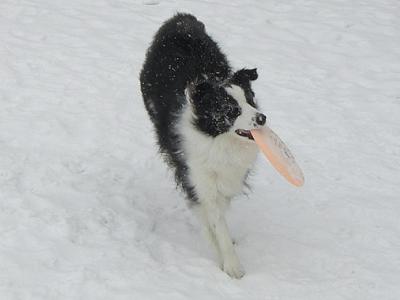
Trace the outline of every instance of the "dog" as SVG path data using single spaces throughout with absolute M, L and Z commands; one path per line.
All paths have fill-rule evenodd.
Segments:
M 227 59 L 216 42 L 206 33 L 205 26 L 192 15 L 184 13 L 178 13 L 163 24 L 156 33 L 147 53 L 140 75 L 141 90 L 146 110 L 154 126 L 160 151 L 166 162 L 174 171 L 177 184 L 181 187 L 204 228 L 209 239 L 214 246 L 219 259 L 221 269 L 233 278 L 241 278 L 245 273 L 234 248 L 234 244 L 230 235 L 224 215 L 232 197 L 241 193 L 246 185 L 246 180 L 258 153 L 258 149 L 249 130 L 265 126 L 266 116 L 259 111 L 251 84 L 258 77 L 257 70 L 244 68 L 233 72 Z

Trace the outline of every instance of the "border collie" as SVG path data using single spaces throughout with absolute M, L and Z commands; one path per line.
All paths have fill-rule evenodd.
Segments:
M 190 14 L 178 13 L 163 24 L 156 34 L 147 52 L 145 61 L 140 75 L 141 89 L 146 109 L 155 128 L 161 153 L 170 167 L 174 170 L 177 184 L 181 187 L 199 218 L 211 243 L 215 246 L 222 270 L 232 277 L 239 278 L 243 276 L 244 272 L 234 248 L 234 244 L 230 235 L 224 215 L 231 198 L 242 192 L 250 169 L 257 156 L 258 150 L 249 130 L 265 125 L 266 117 L 258 110 L 251 84 L 258 77 L 256 69 L 243 69 L 233 72 L 229 63 L 217 44 L 206 32 L 204 24 Z

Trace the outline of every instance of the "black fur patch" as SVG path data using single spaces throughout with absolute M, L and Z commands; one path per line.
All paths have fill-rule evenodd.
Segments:
M 242 69 L 236 72 L 235 72 L 230 81 L 233 84 L 238 85 L 244 90 L 246 99 L 249 104 L 256 108 L 257 108 L 257 105 L 254 100 L 254 93 L 251 87 L 251 81 L 257 80 L 258 76 L 257 69 Z
M 228 131 L 236 119 L 241 113 L 241 108 L 235 99 L 228 95 L 223 87 L 213 85 L 207 82 L 204 82 L 194 87 L 194 89 L 190 91 L 190 95 L 193 106 L 195 116 L 194 123 L 197 128 L 206 134 L 214 137 Z

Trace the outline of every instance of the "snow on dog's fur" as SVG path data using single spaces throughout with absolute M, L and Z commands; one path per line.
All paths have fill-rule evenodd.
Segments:
M 155 127 L 160 150 L 168 164 L 173 168 L 177 182 L 190 200 L 219 256 L 221 268 L 232 277 L 240 278 L 244 275 L 244 271 L 235 252 L 223 213 L 232 197 L 242 192 L 248 172 L 256 158 L 257 149 L 249 130 L 265 125 L 265 116 L 258 111 L 250 83 L 258 77 L 256 69 L 242 69 L 234 73 L 226 58 L 217 45 L 206 33 L 204 25 L 193 16 L 188 14 L 179 14 L 166 21 L 158 31 L 147 53 L 145 62 L 140 75 L 142 94 L 147 111 Z

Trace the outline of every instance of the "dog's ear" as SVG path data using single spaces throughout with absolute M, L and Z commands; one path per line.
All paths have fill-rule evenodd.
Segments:
M 257 68 L 253 68 L 255 69 L 245 69 L 246 75 L 247 77 L 248 75 L 249 80 L 253 81 L 257 79 L 258 77 Z
M 235 72 L 232 78 L 232 83 L 241 84 L 247 82 L 256 80 L 258 77 L 257 68 L 251 69 L 246 69 L 244 68 Z

